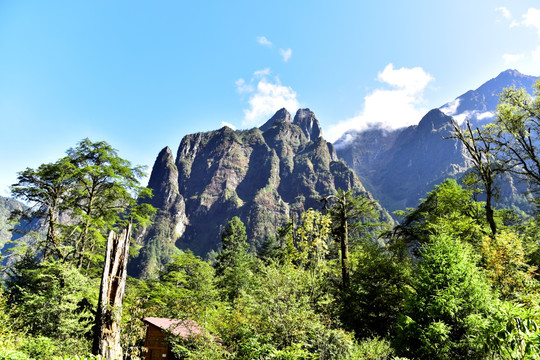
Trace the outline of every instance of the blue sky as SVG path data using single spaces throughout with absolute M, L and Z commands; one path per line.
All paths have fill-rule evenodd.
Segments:
M 298 107 L 307 107 L 314 111 L 321 123 L 324 137 L 332 141 L 350 127 L 361 129 L 369 123 L 381 123 L 391 128 L 417 123 L 427 110 L 438 107 L 511 67 L 530 75 L 540 75 L 540 4 L 536 1 L 348 1 L 113 1 L 52 1 L 0 1 L 0 106 L 1 152 L 0 195 L 7 195 L 18 171 L 56 160 L 83 138 L 106 141 L 119 150 L 120 155 L 135 164 L 151 166 L 161 148 L 168 145 L 175 152 L 183 136 L 190 133 L 217 129 L 225 124 L 240 129 L 258 126 L 284 105 L 293 115 Z

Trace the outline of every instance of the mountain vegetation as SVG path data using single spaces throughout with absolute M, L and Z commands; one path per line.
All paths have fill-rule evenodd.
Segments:
M 133 234 L 130 262 L 137 277 L 128 277 L 123 307 L 108 310 L 120 318 L 121 340 L 124 359 L 142 359 L 146 316 L 191 320 L 199 325 L 202 333 L 184 338 L 168 334 L 170 353 L 180 359 L 537 359 L 540 353 L 540 279 L 537 272 L 540 261 L 540 220 L 533 214 L 525 218 L 512 209 L 490 206 L 478 194 L 498 191 L 500 177 L 508 175 L 526 184 L 532 200 L 537 199 L 537 126 L 540 116 L 540 82 L 533 97 L 515 87 L 503 91 L 494 121 L 486 126 L 454 127 L 441 110 L 433 110 L 414 131 L 429 133 L 443 124 L 448 143 L 459 147 L 474 160 L 466 164 L 471 174 L 463 184 L 449 177 L 430 187 L 416 205 L 395 212 L 398 223 L 389 218 L 349 168 L 334 156 L 332 145 L 324 141 L 313 113 L 301 109 L 294 119 L 283 109 L 258 130 L 234 131 L 228 128 L 184 137 L 175 160 L 167 147 L 159 154 L 149 182 L 155 197 L 143 198 L 149 191 L 138 183 L 140 168 L 122 159 L 108 143 L 83 140 L 57 162 L 21 171 L 11 193 L 30 205 L 13 209 L 12 214 L 40 218 L 45 231 L 24 246 L 17 261 L 5 268 L 0 295 L 0 359 L 72 359 L 91 358 L 92 329 L 96 323 L 99 282 L 104 267 L 105 237 L 132 224 L 140 229 Z

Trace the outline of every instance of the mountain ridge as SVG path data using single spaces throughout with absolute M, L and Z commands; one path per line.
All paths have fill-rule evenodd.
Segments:
M 137 235 L 137 240 L 142 247 L 138 257 L 131 265 L 131 273 L 143 277 L 150 276 L 162 264 L 179 249 L 190 250 L 200 256 L 218 248 L 221 234 L 227 222 L 234 216 L 239 216 L 246 226 L 249 241 L 252 250 L 259 249 L 274 238 L 279 227 L 285 225 L 292 214 L 298 215 L 309 208 L 321 208 L 320 198 L 335 193 L 337 187 L 370 196 L 352 170 L 338 157 L 334 146 L 323 138 L 319 122 L 314 113 L 308 109 L 299 109 L 293 118 L 285 109 L 281 109 L 259 128 L 244 130 L 234 130 L 226 127 L 213 131 L 185 135 L 181 141 L 174 160 L 170 148 L 164 148 L 157 157 L 148 185 L 156 195 L 149 203 L 159 208 L 154 224 Z M 379 215 L 386 220 L 392 221 L 386 210 L 378 207 Z
M 415 125 L 394 130 L 388 130 L 381 128 L 372 128 L 361 132 L 349 131 L 335 142 L 338 156 L 342 158 L 353 168 L 368 190 L 380 201 L 381 205 L 391 212 L 417 206 L 419 199 L 447 177 L 460 178 L 470 167 L 467 154 L 457 139 L 448 139 L 452 131 L 451 121 L 463 122 L 465 118 L 471 119 L 474 125 L 479 127 L 492 120 L 498 101 L 498 94 L 503 88 L 512 86 L 525 87 L 531 94 L 533 84 L 537 81 L 537 77 L 522 74 L 515 70 L 506 70 L 474 90 L 468 91 L 438 108 L 431 110 Z M 511 197 L 518 192 L 512 182 L 506 180 L 503 197 L 511 207 L 512 202 Z

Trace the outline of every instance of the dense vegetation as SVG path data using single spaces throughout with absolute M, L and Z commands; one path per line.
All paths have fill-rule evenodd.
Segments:
M 497 121 L 486 128 L 455 134 L 472 146 L 471 156 L 477 156 L 465 187 L 450 179 L 434 187 L 416 207 L 398 212 L 401 222 L 393 228 L 373 221 L 374 202 L 350 192 L 329 193 L 318 209 L 310 209 L 295 217 L 256 253 L 250 251 L 244 223 L 238 218 L 231 218 L 223 232 L 220 251 L 204 260 L 188 251 L 180 251 L 160 272 L 158 277 L 145 280 L 131 278 L 128 282 L 122 317 L 122 338 L 125 358 L 140 359 L 144 335 L 143 316 L 152 316 L 195 320 L 205 330 L 201 336 L 171 339 L 172 352 L 183 359 L 537 359 L 540 353 L 540 290 L 537 269 L 540 262 L 539 221 L 536 217 L 521 218 L 509 210 L 494 208 L 491 196 L 486 203 L 477 201 L 478 191 L 495 193 L 497 181 L 492 181 L 499 173 L 512 172 L 538 190 L 537 144 L 540 121 L 540 96 L 533 99 L 512 88 L 502 95 Z M 135 198 L 145 191 L 137 184 L 137 169 L 118 157 L 107 144 L 84 141 L 59 162 L 21 172 L 13 194 L 40 205 L 32 210 L 48 224 L 42 240 L 33 243 L 15 264 L 5 269 L 5 282 L 0 294 L 0 359 L 17 359 L 89 356 L 104 236 L 130 218 L 144 221 L 153 209 L 139 209 Z M 101 172 L 111 168 L 86 156 L 98 147 L 108 157 L 107 164 L 118 164 L 125 172 Z M 100 178 L 95 184 L 109 184 L 90 201 L 88 180 Z M 51 176 L 49 171 L 60 171 L 65 177 Z M 90 204 L 104 205 L 94 211 Z M 47 179 L 46 183 L 30 180 Z

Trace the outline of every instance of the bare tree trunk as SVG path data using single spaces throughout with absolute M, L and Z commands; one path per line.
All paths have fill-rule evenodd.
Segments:
M 99 355 L 109 360 L 116 359 L 122 359 L 122 349 L 120 345 L 120 325 L 125 285 L 127 273 L 127 264 L 131 233 L 131 222 L 124 231 L 119 235 L 111 231 L 108 238 L 105 261 L 100 290 L 94 335 L 92 351 L 94 355 Z
M 350 275 L 349 262 L 348 239 L 348 226 L 345 209 L 341 223 L 342 233 L 340 241 L 341 243 L 341 254 L 342 276 L 342 286 L 343 290 L 348 290 L 350 286 Z

